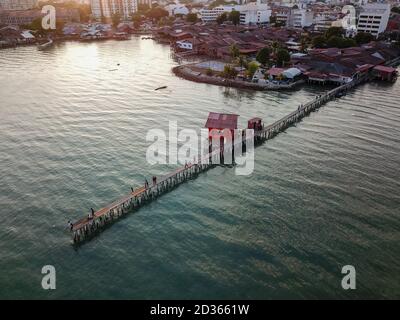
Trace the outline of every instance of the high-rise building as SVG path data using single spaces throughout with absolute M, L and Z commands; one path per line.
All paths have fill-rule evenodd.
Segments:
M 138 2 L 137 0 L 91 0 L 92 15 L 96 18 L 100 18 L 104 17 L 107 18 L 111 18 L 114 14 L 118 14 L 124 18 L 129 18 L 133 13 L 137 12 Z
M 389 20 L 390 12 L 390 4 L 384 3 L 368 3 L 363 5 L 360 13 L 358 19 L 357 32 L 363 32 L 370 33 L 377 37 L 381 33 L 385 31 Z
M 152 5 L 152 0 L 136 0 L 138 1 L 138 5 L 141 4 L 148 5 L 151 9 Z
M 311 10 L 305 9 L 292 9 L 290 15 L 287 26 L 291 27 L 300 28 L 311 26 L 313 22 L 313 13 Z
M 26 10 L 34 8 L 37 4 L 39 0 L 0 0 L 0 8 L 6 10 Z
M 219 6 L 212 9 L 204 9 L 200 10 L 201 17 L 202 21 L 208 23 L 215 22 L 220 15 L 224 13 L 228 14 L 233 11 L 238 11 L 240 14 L 240 24 L 246 25 L 251 24 L 256 24 L 260 25 L 269 23 L 269 21 L 271 14 L 271 10 L 267 4 L 261 4 L 259 0 L 255 3 L 251 3 L 242 5 L 233 5 Z
M 272 15 L 276 18 L 276 22 L 283 26 L 298 28 L 308 27 L 312 25 L 313 23 L 314 14 L 312 10 L 307 9 L 303 8 L 295 8 L 284 6 L 279 6 L 274 8 Z

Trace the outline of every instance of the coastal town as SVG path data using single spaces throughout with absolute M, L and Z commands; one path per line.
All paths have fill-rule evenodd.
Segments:
M 400 56 L 400 8 L 396 1 L 388 2 L 349 1 L 335 0 L 322 2 L 306 0 L 286 1 L 274 1 L 258 0 L 254 2 L 240 0 L 227 2 L 223 0 L 166 1 L 134 0 L 125 2 L 116 0 L 67 1 L 43 1 L 28 0 L 20 1 L 0 0 L 0 49 L 25 45 L 38 45 L 38 49 L 45 49 L 55 42 L 73 41 L 127 40 L 132 36 L 138 36 L 145 40 L 150 39 L 170 46 L 173 57 L 182 64 L 173 70 L 174 74 L 189 80 L 220 85 L 261 90 L 268 89 L 290 89 L 302 83 L 341 85 L 365 73 L 373 73 L 376 78 L 391 81 L 396 80 L 397 72 L 393 67 L 384 65 Z M 40 9 L 49 4 L 56 7 L 56 30 L 44 30 L 40 23 L 45 13 Z
M 398 209 L 400 205 L 400 116 L 398 104 L 400 97 L 400 0 L 0 0 L 0 126 L 2 134 L 0 141 L 0 203 L 5 207 L 0 230 L 3 276 L 0 282 L 0 299 L 100 299 L 143 299 L 148 302 L 147 314 L 189 316 L 199 307 L 201 314 L 219 314 L 232 315 L 241 314 L 240 304 L 255 314 L 251 299 L 390 299 L 400 297 L 399 282 L 393 281 L 400 272 L 400 261 L 392 252 L 400 252 Z M 203 299 L 246 300 L 245 304 L 213 303 Z M 206 302 L 197 305 L 174 307 L 180 299 Z

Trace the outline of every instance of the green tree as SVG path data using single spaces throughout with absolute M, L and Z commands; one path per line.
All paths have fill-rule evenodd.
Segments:
M 232 79 L 236 78 L 237 74 L 238 74 L 237 70 L 231 65 L 225 65 L 222 74 L 223 77 L 228 79 Z
M 254 74 L 257 70 L 259 66 L 258 66 L 257 62 L 253 61 L 249 63 L 247 69 L 247 76 L 248 74 L 249 78 L 252 78 Z
M 270 48 L 266 47 L 265 47 L 261 49 L 260 49 L 257 54 L 256 59 L 259 62 L 263 65 L 266 65 L 270 58 L 271 52 Z
M 196 23 L 198 19 L 197 16 L 197 14 L 195 13 L 189 13 L 188 15 L 187 13 L 186 19 L 187 21 L 192 23 Z
M 228 17 L 226 12 L 223 13 L 217 17 L 216 21 L 219 25 L 225 22 L 226 20 L 227 22 Z
M 141 22 L 143 19 L 141 14 L 137 12 L 135 13 L 131 16 L 132 21 L 135 22 Z
M 173 17 L 163 17 L 159 20 L 158 21 L 158 25 L 161 26 L 172 26 L 175 20 L 175 18 Z
M 276 56 L 276 60 L 278 65 L 280 66 L 284 66 L 286 62 L 289 62 L 290 60 L 290 56 L 289 52 L 285 49 L 278 49 Z
M 277 41 L 273 41 L 271 45 L 272 53 L 276 54 L 277 50 L 281 47 L 280 43 Z
M 135 29 L 139 29 L 142 21 L 143 20 L 141 14 L 140 14 L 136 12 L 132 15 L 132 19 L 133 25 Z
M 395 13 L 400 14 L 400 8 L 398 7 L 393 7 L 391 10 L 391 12 Z
M 341 27 L 330 27 L 330 28 L 326 30 L 325 34 L 325 38 L 328 39 L 332 37 L 333 36 L 342 37 L 344 33 L 344 29 Z
M 326 38 L 323 36 L 317 36 L 312 39 L 312 43 L 313 47 L 318 48 L 322 48 L 326 46 Z
M 239 57 L 240 53 L 240 51 L 236 44 L 232 44 L 230 47 L 230 53 L 232 58 L 236 58 Z
M 368 43 L 374 40 L 374 36 L 370 33 L 360 32 L 358 32 L 354 38 L 355 41 L 360 45 L 367 43 Z
M 345 48 L 355 46 L 357 46 L 357 44 L 355 40 L 350 38 L 344 38 L 337 36 L 332 36 L 332 37 L 328 39 L 327 44 L 328 47 Z
M 114 27 L 117 27 L 121 20 L 121 17 L 119 13 L 116 13 L 112 15 L 112 23 Z
M 329 48 L 340 48 L 341 46 L 342 38 L 338 36 L 331 36 L 327 41 L 326 43 Z
M 140 13 L 144 13 L 150 10 L 150 6 L 148 4 L 144 3 L 138 3 L 138 12 Z
M 300 39 L 300 50 L 301 52 L 305 52 L 309 46 L 310 40 L 309 36 L 302 36 Z
M 146 12 L 146 16 L 149 18 L 153 19 L 157 21 L 164 17 L 166 17 L 169 15 L 168 11 L 165 10 L 160 7 L 154 7 L 152 8 Z
M 37 18 L 33 20 L 29 26 L 29 29 L 41 32 L 43 31 L 42 26 L 42 18 Z
M 234 10 L 229 13 L 229 19 L 234 25 L 238 25 L 240 22 L 240 12 L 235 10 Z
M 248 64 L 246 57 L 242 55 L 239 55 L 237 58 L 237 64 L 242 68 L 247 68 Z
M 355 47 L 359 45 L 357 43 L 354 39 L 350 38 L 344 38 L 343 40 L 342 38 L 341 48 Z

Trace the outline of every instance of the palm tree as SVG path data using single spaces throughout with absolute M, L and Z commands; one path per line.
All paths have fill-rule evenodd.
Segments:
M 241 68 L 246 67 L 247 63 L 246 57 L 242 55 L 239 55 L 237 58 L 237 63 Z
M 271 45 L 272 51 L 275 55 L 277 51 L 280 47 L 280 43 L 276 41 L 273 41 Z

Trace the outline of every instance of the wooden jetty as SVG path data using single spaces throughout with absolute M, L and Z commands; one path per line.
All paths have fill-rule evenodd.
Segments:
M 203 157 L 160 178 L 157 178 L 156 182 L 148 186 L 144 186 L 132 191 L 131 193 L 86 217 L 70 224 L 70 229 L 74 243 L 79 244 L 89 239 L 106 226 L 128 213 L 136 210 L 145 204 L 172 190 L 177 186 L 191 179 L 195 178 L 201 173 L 213 167 L 213 163 L 220 163 L 221 149 L 210 150 L 210 152 Z M 340 97 L 356 86 L 372 79 L 371 74 L 366 74 L 354 79 L 350 82 L 337 87 L 323 94 L 319 95 L 313 100 L 305 104 L 298 107 L 298 109 L 270 125 L 266 126 L 262 125 L 259 129 L 254 131 L 254 143 L 259 144 L 271 139 L 312 112 L 330 100 Z M 246 140 L 245 136 L 242 141 L 236 141 L 235 144 L 224 146 L 225 150 L 232 149 L 240 145 L 245 148 Z
M 77 221 L 71 225 L 71 230 L 74 243 L 78 243 L 88 239 L 96 232 L 107 225 L 111 223 L 125 214 L 132 211 L 153 200 L 176 187 L 178 185 L 190 179 L 194 178 L 200 173 L 205 171 L 211 167 L 213 163 L 204 161 L 204 163 L 195 163 L 186 165 L 163 177 L 147 187 L 143 186 L 133 191 L 129 194 L 105 207 L 95 212 L 92 217 L 89 216 Z

